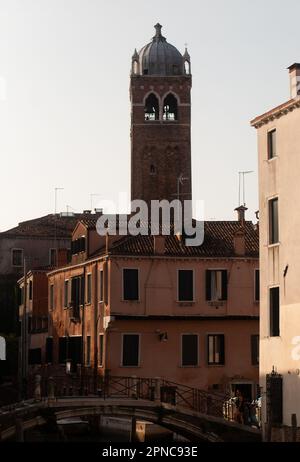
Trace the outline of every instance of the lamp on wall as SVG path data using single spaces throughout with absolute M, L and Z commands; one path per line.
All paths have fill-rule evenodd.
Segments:
M 160 330 L 156 330 L 156 332 L 158 335 L 159 340 L 162 342 L 164 342 L 168 340 L 168 333 L 166 332 L 161 332 Z

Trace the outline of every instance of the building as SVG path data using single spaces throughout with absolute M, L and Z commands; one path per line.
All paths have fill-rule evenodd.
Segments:
M 233 390 L 238 386 L 250 398 L 255 397 L 258 383 L 258 332 L 259 328 L 258 273 L 258 234 L 253 224 L 243 221 L 205 223 L 205 243 L 198 247 L 186 247 L 183 240 L 175 236 L 107 236 L 106 243 L 98 236 L 99 250 L 93 254 L 86 253 L 87 246 L 73 245 L 74 256 L 70 265 L 49 272 L 49 338 L 46 344 L 54 346 L 51 352 L 52 364 L 63 365 L 69 360 L 74 371 L 77 364 L 85 365 L 100 374 L 152 377 L 158 376 L 201 388 L 211 388 L 226 391 Z M 97 235 L 94 224 L 81 222 L 74 231 L 73 241 L 94 242 Z
M 18 313 L 17 290 L 17 280 L 26 272 L 33 268 L 56 265 L 56 254 L 59 249 L 70 249 L 72 232 L 79 218 L 86 216 L 96 216 L 88 211 L 76 214 L 68 213 L 52 214 L 19 223 L 16 227 L 0 233 L 0 332 L 5 333 L 16 332 L 17 328 Z M 24 267 L 24 261 L 26 261 L 26 270 Z
M 130 81 L 131 116 L 131 199 L 143 199 L 149 204 L 151 200 L 165 199 L 171 201 L 177 198 L 183 200 L 191 199 L 192 190 L 191 179 L 191 90 L 192 81 L 190 57 L 186 49 L 183 55 L 162 36 L 160 23 L 155 25 L 155 35 L 150 43 L 144 46 L 139 53 L 135 50 L 132 59 L 132 65 Z
M 95 219 L 80 219 L 72 234 L 72 259 L 70 264 L 48 272 L 49 334 L 43 347 L 52 369 L 64 371 L 67 363 L 73 372 L 81 365 L 97 374 L 108 374 L 120 376 L 162 377 L 201 388 L 233 392 L 238 387 L 250 399 L 256 397 L 258 378 L 259 291 L 258 282 L 258 227 L 245 220 L 245 206 L 237 209 L 238 217 L 236 221 L 205 222 L 205 238 L 202 246 L 187 247 L 184 235 L 131 236 L 113 235 L 100 236 L 97 232 Z M 156 33 L 152 41 L 133 56 L 131 81 L 132 125 L 131 129 L 132 155 L 132 199 L 143 199 L 148 203 L 154 199 L 191 198 L 190 105 L 190 58 L 186 50 L 183 56 L 161 36 L 161 25 L 155 25 Z
M 300 224 L 300 216 L 296 206 L 300 191 L 298 174 L 300 167 L 300 90 L 300 64 L 295 64 L 289 67 L 291 95 L 289 100 L 283 104 L 254 119 L 251 123 L 257 130 L 258 139 L 259 171 L 260 243 L 261 293 L 260 328 L 260 380 L 263 393 L 263 421 L 265 425 L 265 439 L 279 440 L 291 440 L 296 437 L 296 429 L 298 425 L 298 439 L 300 439 L 300 402 L 298 398 L 300 393 L 300 363 L 299 344 L 300 320 L 299 316 L 300 302 L 300 288 L 299 284 L 300 264 L 299 258 L 300 246 L 299 230 Z

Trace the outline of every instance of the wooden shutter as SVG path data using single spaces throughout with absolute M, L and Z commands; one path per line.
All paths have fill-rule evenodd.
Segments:
M 193 271 L 191 270 L 179 270 L 178 273 L 178 297 L 179 301 L 193 301 L 194 296 L 193 291 Z
M 61 364 L 65 363 L 67 358 L 66 359 L 67 353 L 67 337 L 60 337 L 59 340 L 59 364 Z
M 123 337 L 123 366 L 130 366 L 134 367 L 139 365 L 139 335 L 133 334 L 124 334 Z
M 222 270 L 222 300 L 227 300 L 227 283 L 228 285 L 227 276 L 227 270 Z
M 206 270 L 206 300 L 210 301 L 211 299 L 211 270 Z
M 182 366 L 197 366 L 198 364 L 198 336 L 195 334 L 185 334 L 183 335 L 182 336 Z
M 225 337 L 222 333 L 221 335 L 218 335 L 219 349 L 219 355 L 220 361 L 219 359 L 219 364 L 224 365 L 225 365 Z
M 251 359 L 252 365 L 258 365 L 259 346 L 259 336 L 257 335 L 251 335 Z
M 53 338 L 51 337 L 47 337 L 46 340 L 46 353 L 45 362 L 48 363 L 52 363 L 53 361 Z

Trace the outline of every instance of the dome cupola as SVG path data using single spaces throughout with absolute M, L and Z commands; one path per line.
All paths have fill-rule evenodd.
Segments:
M 132 73 L 138 75 L 144 75 L 173 76 L 186 74 L 185 58 L 177 49 L 177 48 L 167 42 L 166 38 L 161 33 L 162 26 L 158 23 L 154 26 L 156 32 L 151 42 L 145 45 L 138 53 L 135 51 L 132 60 Z

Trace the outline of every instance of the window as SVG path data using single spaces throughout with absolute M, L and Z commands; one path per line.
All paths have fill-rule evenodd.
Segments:
M 87 274 L 87 299 L 86 301 L 88 304 L 91 303 L 92 295 L 92 288 L 91 281 L 92 283 L 91 277 L 92 275 L 91 274 Z
M 103 295 L 104 283 L 103 274 L 103 270 L 100 270 L 100 282 L 99 297 L 99 301 L 102 302 L 103 302 L 104 298 L 103 296 L 104 294 Z
M 270 295 L 269 299 L 270 307 L 270 336 L 273 337 L 278 337 L 280 334 L 280 298 L 279 287 L 275 287 L 270 289 Z
M 12 266 L 17 267 L 22 267 L 23 265 L 23 249 L 12 249 Z
M 258 365 L 259 363 L 259 335 L 251 335 L 251 361 L 252 365 Z
M 267 135 L 268 153 L 268 159 L 272 159 L 272 158 L 276 157 L 276 129 L 272 129 L 274 130 L 269 131 Z
M 69 304 L 69 280 L 65 280 L 64 283 L 64 307 L 67 308 L 68 308 Z
M 148 121 L 159 120 L 159 105 L 158 98 L 154 95 L 156 94 L 151 93 L 147 98 L 145 102 L 144 115 L 145 121 Z
M 139 343 L 140 339 L 138 334 L 124 334 L 123 337 L 122 363 L 122 366 L 128 366 L 135 367 L 139 366 Z
M 56 248 L 53 248 L 49 249 L 49 262 L 50 266 L 56 266 L 56 261 L 57 261 L 56 257 L 57 253 Z
M 29 365 L 37 365 L 41 364 L 41 348 L 36 348 L 32 349 L 29 349 L 28 356 L 28 361 Z
M 164 98 L 163 109 L 163 120 L 168 121 L 173 121 L 177 120 L 178 113 L 177 106 L 177 101 L 176 97 L 172 94 L 171 93 Z
M 47 337 L 46 340 L 46 351 L 45 362 L 48 364 L 53 362 L 53 338 L 51 337 Z
M 50 302 L 50 310 L 53 310 L 54 308 L 54 286 L 52 283 L 50 286 L 50 294 L 49 298 Z
M 223 334 L 210 334 L 212 335 L 208 335 L 208 364 L 211 365 L 224 365 L 225 363 L 225 339 Z
M 123 269 L 123 299 L 128 301 L 133 300 L 138 300 L 139 298 L 139 278 L 138 269 Z
M 80 313 L 79 309 L 81 304 L 82 306 L 84 303 L 84 276 L 76 276 L 78 277 L 73 277 L 71 280 L 71 304 L 73 311 L 73 317 L 78 318 Z
M 102 367 L 104 362 L 104 336 L 103 334 L 99 334 L 99 356 L 98 360 L 99 362 L 99 366 Z
M 181 338 L 182 340 L 181 352 L 182 354 L 182 366 L 197 366 L 198 364 L 198 335 L 196 334 L 183 334 Z
M 32 298 L 32 295 L 33 283 L 31 279 L 29 282 L 29 299 L 31 302 Z
M 63 364 L 66 362 L 67 356 L 67 337 L 60 337 L 59 340 L 58 350 L 59 356 L 59 364 Z
M 259 301 L 260 299 L 260 273 L 258 269 L 255 269 L 255 301 Z
M 194 281 L 193 270 L 178 270 L 178 301 L 193 301 L 194 299 Z
M 71 242 L 71 254 L 73 255 L 77 254 L 86 250 L 86 237 L 84 236 L 81 237 Z
M 223 301 L 227 300 L 227 270 L 206 270 L 206 300 L 211 301 Z
M 273 199 L 269 200 L 269 242 L 270 244 L 274 244 L 279 242 L 279 233 L 278 212 L 278 198 Z
M 86 365 L 89 366 L 90 366 L 91 354 L 91 338 L 92 337 L 88 336 L 86 338 Z

